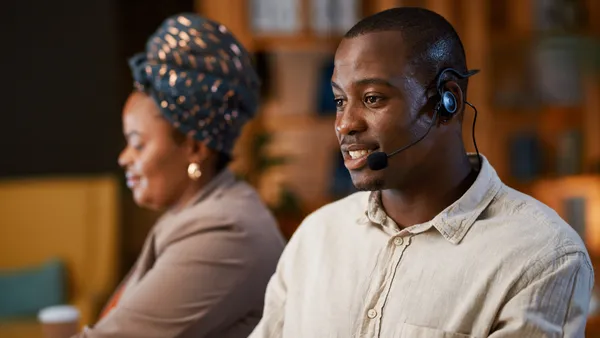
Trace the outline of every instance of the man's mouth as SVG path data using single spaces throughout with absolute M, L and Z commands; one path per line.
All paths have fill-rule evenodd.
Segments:
M 372 153 L 378 149 L 379 149 L 377 145 L 355 144 L 346 146 L 342 146 L 342 152 L 344 156 L 344 164 L 348 170 L 357 170 L 363 168 L 366 164 L 367 157 Z
M 348 153 L 351 159 L 359 159 L 363 157 L 365 157 L 372 152 L 374 151 L 372 150 L 356 150 L 352 151 L 348 151 Z

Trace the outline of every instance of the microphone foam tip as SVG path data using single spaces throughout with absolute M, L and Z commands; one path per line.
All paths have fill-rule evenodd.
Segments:
M 386 153 L 382 152 L 372 152 L 367 158 L 367 163 L 370 169 L 373 170 L 379 170 L 383 169 L 387 166 L 388 162 L 388 158 Z

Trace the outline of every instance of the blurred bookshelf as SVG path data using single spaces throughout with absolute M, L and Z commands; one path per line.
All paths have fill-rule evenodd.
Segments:
M 296 192 L 306 213 L 318 208 L 323 201 L 332 201 L 326 189 L 314 189 L 314 185 L 332 172 L 337 145 L 333 136 L 333 113 L 319 108 L 319 95 L 323 95 L 323 71 L 333 55 L 342 35 L 355 22 L 364 16 L 394 6 L 421 6 L 440 12 L 454 25 L 462 38 L 467 52 L 469 67 L 482 69 L 481 73 L 470 81 L 469 98 L 479 109 L 476 133 L 478 144 L 506 183 L 532 195 L 537 181 L 576 175 L 596 175 L 600 166 L 600 137 L 595 131 L 600 125 L 597 108 L 600 104 L 599 72 L 586 65 L 599 60 L 583 62 L 579 57 L 590 54 L 586 48 L 593 49 L 599 35 L 599 2 L 592 0 L 523 1 L 519 0 L 487 1 L 451 0 L 369 1 L 347 0 L 238 0 L 206 1 L 197 0 L 198 12 L 225 23 L 250 51 L 266 55 L 264 82 L 269 89 L 263 98 L 263 109 L 249 129 L 269 131 L 278 144 L 294 137 L 297 143 L 296 148 L 301 148 L 324 160 L 317 164 L 308 158 L 295 160 L 289 165 L 282 166 L 278 182 L 299 186 Z M 470 132 L 472 112 L 467 110 L 465 121 L 465 143 L 472 152 Z M 243 161 L 251 160 L 240 149 L 237 166 L 243 168 Z M 580 53 L 561 53 L 560 46 Z M 561 168 L 560 162 L 574 162 L 567 168 Z M 294 171 L 311 172 L 298 178 Z M 265 182 L 272 173 L 264 173 Z M 270 147 L 276 153 L 278 147 Z
M 431 9 L 445 16 L 456 28 L 464 43 L 470 68 L 482 69 L 481 73 L 470 80 L 468 98 L 478 109 L 476 136 L 479 149 L 490 161 L 502 179 L 510 186 L 529 194 L 554 208 L 561 216 L 572 223 L 583 224 L 579 230 L 596 262 L 600 256 L 600 137 L 600 14 L 600 1 L 592 0 L 362 0 L 238 0 L 197 1 L 197 11 L 227 25 L 249 50 L 264 57 L 263 78 L 267 87 L 259 116 L 246 131 L 240 143 L 235 167 L 242 170 L 253 156 L 244 152 L 244 138 L 258 131 L 271 133 L 272 139 L 268 153 L 287 154 L 291 159 L 285 164 L 260 173 L 259 189 L 269 203 L 277 204 L 277 189 L 284 186 L 295 195 L 302 216 L 350 192 L 344 185 L 342 176 L 337 191 L 330 184 L 342 172 L 336 169 L 339 153 L 334 133 L 334 112 L 323 104 L 334 52 L 345 31 L 364 16 L 395 6 L 418 6 Z M 472 111 L 466 109 L 463 135 L 469 152 L 473 150 L 471 137 Z M 297 217 L 294 222 L 288 222 L 286 233 L 292 234 L 301 217 Z

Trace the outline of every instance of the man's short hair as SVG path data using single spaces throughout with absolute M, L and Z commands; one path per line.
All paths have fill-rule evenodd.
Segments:
M 443 68 L 450 67 L 462 73 L 467 71 L 464 47 L 457 33 L 451 24 L 442 16 L 432 11 L 417 7 L 399 7 L 386 10 L 367 17 L 357 23 L 345 34 L 344 38 L 351 38 L 370 33 L 388 31 L 398 31 L 407 45 L 405 49 L 406 55 L 404 55 L 413 74 L 420 82 L 431 88 L 435 88 L 435 79 L 437 75 Z M 466 79 L 461 80 L 455 79 L 463 91 L 466 96 L 467 83 Z

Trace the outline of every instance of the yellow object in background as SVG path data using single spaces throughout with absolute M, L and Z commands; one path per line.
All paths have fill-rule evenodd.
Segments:
M 58 258 L 66 264 L 68 279 L 67 291 L 68 303 L 77 307 L 81 313 L 81 324 L 91 324 L 106 299 L 115 288 L 118 269 L 118 261 L 120 205 L 119 181 L 114 177 L 110 176 L 90 177 L 17 179 L 0 181 L 0 270 L 24 269 L 41 264 L 53 258 Z M 0 337 L 6 338 L 17 337 L 35 337 L 40 335 L 41 331 L 36 318 L 0 322 Z

